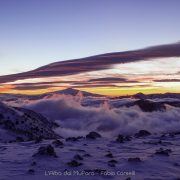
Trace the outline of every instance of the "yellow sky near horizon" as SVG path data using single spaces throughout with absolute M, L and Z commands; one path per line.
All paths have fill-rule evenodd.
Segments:
M 0 93 L 5 93 L 28 94 L 43 94 L 43 93 L 61 90 L 69 87 L 94 93 L 111 96 L 130 95 L 135 94 L 141 92 L 145 94 L 164 93 L 169 92 L 176 93 L 180 93 L 180 58 L 162 58 L 160 59 L 122 64 L 114 65 L 111 69 L 81 73 L 73 75 L 59 76 L 53 77 L 35 78 L 20 80 L 15 81 L 1 84 L 0 89 Z
M 179 89 L 180 87 L 178 89 L 174 87 L 175 88 L 156 88 L 152 87 L 146 88 L 135 87 L 131 88 L 115 88 L 109 87 L 104 88 L 104 87 L 102 88 L 78 88 L 78 90 L 86 91 L 92 93 L 104 95 L 113 97 L 117 96 L 121 96 L 130 95 L 136 94 L 142 92 L 140 93 L 146 94 L 167 93 L 167 92 L 176 93 L 180 93 Z M 24 90 L 18 91 L 20 90 L 14 90 L 8 89 L 4 90 L 0 89 L 0 93 L 6 93 L 19 94 L 36 95 L 51 92 L 65 89 L 67 88 L 48 88 L 50 89 L 46 89 L 30 90 Z

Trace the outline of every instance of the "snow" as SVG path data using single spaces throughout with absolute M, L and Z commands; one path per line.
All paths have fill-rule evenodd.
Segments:
M 85 96 L 84 93 L 78 92 L 76 96 L 61 94 L 52 94 L 40 98 L 17 97 L 17 98 L 5 100 L 6 105 L 0 102 L 0 114 L 4 116 L 0 118 L 0 156 L 0 180 L 40 180 L 73 179 L 77 180 L 81 179 L 94 180 L 108 179 L 123 180 L 130 178 L 134 180 L 174 180 L 180 177 L 180 107 L 165 104 L 167 110 L 163 111 L 144 112 L 139 106 L 135 104 L 136 99 L 129 98 L 113 99 L 105 97 L 96 97 Z M 55 140 L 44 140 L 40 142 L 31 141 L 26 139 L 22 142 L 14 141 L 20 134 L 9 129 L 4 128 L 3 123 L 7 119 L 13 122 L 18 119 L 19 121 L 24 120 L 24 124 L 16 124 L 15 127 L 26 132 L 31 131 L 30 128 L 36 126 L 43 129 L 43 134 L 46 138 L 49 132 L 53 133 L 52 138 L 57 138 L 65 144 L 60 147 L 56 147 L 52 142 Z M 46 146 L 50 144 L 53 146 L 58 157 L 40 156 L 33 157 L 33 153 L 37 153 L 39 147 Z M 84 160 L 76 160 L 83 165 L 76 167 L 70 167 L 67 163 L 73 160 L 78 153 Z M 132 139 L 123 143 L 119 143 L 115 141 L 118 134 L 130 135 Z M 94 140 L 84 138 L 90 131 L 95 131 L 101 134 L 103 138 L 98 138 Z M 152 135 L 138 138 L 133 135 L 142 129 L 148 130 Z M 177 99 L 170 98 L 164 99 L 157 98 L 152 100 L 154 102 L 178 102 Z M 160 148 L 171 150 L 169 156 L 165 155 L 155 154 Z M 66 141 L 65 138 L 83 136 L 78 141 Z M 140 158 L 141 162 L 131 162 L 127 160 L 130 158 L 136 158 Z M 54 122 L 59 123 L 59 127 L 54 128 L 52 124 Z M 111 151 L 113 158 L 107 157 L 105 155 Z M 107 162 L 115 159 L 118 162 L 114 164 Z M 130 175 L 121 175 L 125 172 Z M 23 139 L 25 135 L 21 134 Z
M 37 151 L 38 147 L 53 143 L 49 140 L 36 145 L 33 141 L 28 142 L 5 144 L 0 144 L 0 157 L 1 161 L 0 165 L 1 173 L 1 179 L 8 180 L 14 179 L 12 180 L 49 179 L 72 179 L 72 176 L 46 176 L 44 175 L 50 171 L 64 172 L 66 170 L 70 172 L 79 171 L 99 169 L 117 173 L 123 171 L 130 172 L 134 171 L 135 175 L 128 176 L 124 175 L 114 175 L 109 179 L 125 179 L 129 177 L 140 180 L 147 179 L 160 179 L 164 180 L 166 179 L 171 180 L 179 177 L 180 171 L 180 135 L 173 138 L 168 136 L 163 139 L 159 136 L 152 136 L 140 139 L 133 138 L 132 141 L 120 144 L 115 142 L 114 139 L 104 138 L 105 137 L 93 140 L 82 139 L 76 142 L 67 142 L 63 139 L 64 147 L 62 148 L 56 147 L 55 150 L 59 158 L 49 157 L 31 157 Z M 91 157 L 85 157 L 81 161 L 84 165 L 73 168 L 68 166 L 67 163 L 72 160 L 74 155 L 79 154 L 82 156 L 87 153 L 91 155 Z M 172 151 L 171 156 L 155 155 L 155 151 L 161 147 L 164 148 L 170 148 Z M 81 176 L 73 176 L 73 179 L 79 179 L 83 177 L 83 179 L 104 179 L 106 175 L 86 176 Z M 143 162 L 128 162 L 128 158 L 132 157 L 140 157 Z M 107 162 L 112 159 L 118 161 L 115 167 L 109 167 Z M 163 144 L 152 145 L 147 142 L 156 142 L 160 139 L 162 139 Z M 112 158 L 104 157 L 110 150 L 114 157 Z M 35 170 L 34 174 L 29 174 L 28 171 L 30 168 Z M 36 161 L 37 165 L 31 166 L 32 161 Z

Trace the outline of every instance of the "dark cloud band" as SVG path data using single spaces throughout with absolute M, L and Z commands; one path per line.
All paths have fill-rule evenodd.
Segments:
M 180 79 L 160 79 L 158 80 L 154 80 L 154 82 L 180 82 Z
M 78 59 L 66 61 L 62 61 L 50 64 L 31 71 L 26 72 L 22 73 L 3 76 L 0 76 L 0 83 L 12 82 L 18 80 L 33 78 L 40 78 L 47 77 L 60 76 L 71 75 L 88 72 L 101 70 L 108 69 L 112 67 L 112 65 L 124 63 L 137 62 L 137 61 L 153 59 L 158 58 L 179 57 L 180 57 L 180 43 L 177 43 L 173 44 L 161 45 L 133 51 L 129 51 L 116 53 L 111 53 L 94 56 Z

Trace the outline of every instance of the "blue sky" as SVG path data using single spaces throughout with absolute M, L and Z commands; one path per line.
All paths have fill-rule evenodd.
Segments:
M 176 42 L 180 40 L 180 20 L 179 22 L 180 13 L 179 9 L 180 5 L 180 0 L 138 0 L 136 1 L 130 0 L 47 0 L 0 0 L 0 75 L 10 74 L 30 70 L 43 65 L 57 61 L 83 57 L 103 53 L 136 49 L 153 45 L 171 43 Z

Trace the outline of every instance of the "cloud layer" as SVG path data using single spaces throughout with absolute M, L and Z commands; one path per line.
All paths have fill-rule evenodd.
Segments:
M 99 132 L 105 136 L 114 136 L 120 133 L 131 134 L 136 133 L 138 130 L 143 129 L 149 130 L 151 132 L 157 132 L 155 133 L 178 131 L 180 128 L 180 109 L 173 107 L 168 107 L 166 112 L 158 112 L 160 111 L 150 113 L 144 112 L 137 106 L 129 107 L 114 108 L 107 101 L 98 107 L 95 107 L 97 100 L 92 101 L 90 106 L 82 106 L 78 97 L 64 96 L 57 96 L 54 98 L 41 100 L 29 102 L 25 107 L 36 111 L 41 113 L 45 116 L 52 120 L 56 120 L 62 127 L 58 130 L 61 135 L 66 136 L 80 135 L 84 135 L 88 132 L 94 130 Z M 118 102 L 115 103 L 126 104 L 131 100 L 126 99 L 122 99 Z

